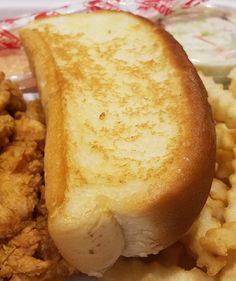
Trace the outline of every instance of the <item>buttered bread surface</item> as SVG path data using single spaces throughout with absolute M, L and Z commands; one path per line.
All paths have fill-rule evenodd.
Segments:
M 64 257 L 80 270 L 91 275 L 99 275 L 121 255 L 130 256 L 145 256 L 159 251 L 180 237 L 190 226 L 199 213 L 207 197 L 213 176 L 215 151 L 215 141 L 214 128 L 206 92 L 196 72 L 181 47 L 167 32 L 144 19 L 127 13 L 100 11 L 96 12 L 48 18 L 31 24 L 21 31 L 23 42 L 35 72 L 47 121 L 47 133 L 45 157 L 46 200 L 49 211 L 49 229 L 53 239 Z

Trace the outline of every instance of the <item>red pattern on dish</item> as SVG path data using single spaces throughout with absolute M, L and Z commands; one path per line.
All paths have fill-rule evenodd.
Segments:
M 170 15 L 176 11 L 176 10 L 192 8 L 208 0 L 187 0 L 183 1 L 171 0 L 85 0 L 76 2 L 71 5 L 65 5 L 57 9 L 52 10 L 48 11 L 42 11 L 38 13 L 27 16 L 13 18 L 2 20 L 0 20 L 0 49 L 8 48 L 11 49 L 19 48 L 22 46 L 19 37 L 16 36 L 12 30 L 23 26 L 32 21 L 43 18 L 49 16 L 54 16 L 62 14 L 74 13 L 79 12 L 83 10 L 87 10 L 92 11 L 104 9 L 109 10 L 121 10 L 123 6 L 124 9 L 133 13 L 149 18 L 149 12 L 153 13 L 158 16 L 166 16 Z
M 56 16 L 61 14 L 55 11 L 50 11 L 48 12 L 42 12 L 36 15 L 34 19 L 36 20 L 44 18 L 50 16 Z
M 99 10 L 104 9 L 111 10 L 119 10 L 119 5 L 116 5 L 120 3 L 120 0 L 107 1 L 101 0 L 88 0 L 87 4 L 85 4 L 86 8 L 91 11 Z
M 19 19 L 19 17 L 18 17 L 14 18 L 0 20 L 0 23 L 15 24 L 13 23 Z
M 16 48 L 20 48 L 22 45 L 20 40 L 17 36 L 5 29 L 1 29 L 3 30 L 0 30 L 0 48 L 4 49 L 7 48 L 12 49 Z
M 202 3 L 208 1 L 206 0 L 190 0 L 185 3 L 184 4 L 182 7 L 184 9 L 192 8 L 193 7 L 197 6 Z
M 174 11 L 172 7 L 173 5 L 174 0 L 165 0 L 167 1 L 159 0 L 142 0 L 139 5 L 139 9 L 142 10 L 146 11 L 152 9 L 161 14 L 162 15 L 167 16 L 173 13 Z

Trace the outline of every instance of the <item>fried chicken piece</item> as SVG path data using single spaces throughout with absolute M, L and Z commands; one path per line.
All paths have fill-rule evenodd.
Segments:
M 25 113 L 18 113 L 16 114 L 15 125 L 16 130 L 15 135 L 15 140 L 18 141 L 33 141 L 37 143 L 39 147 L 40 151 L 43 151 L 45 138 L 45 125 L 44 125 L 39 121 L 32 119 L 27 116 L 28 112 L 28 111 Z
M 27 103 L 27 107 L 26 116 L 31 119 L 36 120 L 43 124 L 45 124 L 45 115 L 44 117 L 42 106 L 40 101 L 38 98 L 36 99 Z
M 15 131 L 15 126 L 14 119 L 9 115 L 0 115 L 0 149 L 5 146 L 10 142 L 10 136 L 11 138 Z
M 39 101 L 31 101 L 25 112 L 25 103 L 19 91 L 13 83 L 4 80 L 4 76 L 0 71 L 0 185 L 0 281 L 64 281 L 73 271 L 61 257 L 49 235 L 47 228 L 47 211 L 44 198 L 43 175 L 43 155 L 45 135 L 45 130 L 44 119 Z
M 40 123 L 38 121 L 32 120 L 22 115 L 21 118 L 15 121 L 15 136 L 14 141 L 9 144 L 0 155 L 0 176 L 1 180 L 0 185 L 0 190 L 1 194 L 0 201 L 0 238 L 9 237 L 22 229 L 25 225 L 24 221 L 31 219 L 32 213 L 38 201 L 38 190 L 42 183 L 43 159 L 43 150 L 45 130 L 44 126 Z
M 26 104 L 22 97 L 22 95 L 19 89 L 17 84 L 13 82 L 8 80 L 4 80 L 5 76 L 1 71 L 0 74 L 0 97 L 1 95 L 0 102 L 0 111 L 6 110 L 6 111 L 12 115 L 14 115 L 15 112 L 20 111 L 25 111 L 26 109 Z
M 39 216 L 36 221 L 27 226 L 20 234 L 16 236 L 0 249 L 0 264 L 2 265 L 0 269 L 0 276 L 4 278 L 11 278 L 10 281 L 15 280 L 48 281 L 62 281 L 72 273 L 73 271 L 62 258 L 58 252 L 53 242 L 50 238 L 48 233 L 47 226 L 46 216 Z M 43 197 L 42 199 L 39 208 L 44 214 L 46 209 Z
M 12 174 L 3 171 L 0 175 L 1 181 L 0 185 L 1 189 L 0 190 L 1 194 L 0 201 L 1 208 L 0 209 L 0 238 L 2 239 L 7 238 L 12 236 L 22 229 L 27 221 L 31 219 L 33 211 L 38 201 L 37 195 L 38 191 L 38 187 L 41 183 L 42 179 L 39 174 L 19 174 L 21 175 Z
M 37 206 L 36 211 L 38 215 L 36 227 L 40 234 L 41 238 L 41 242 L 40 247 L 38 251 L 38 257 L 44 260 L 50 260 L 50 265 L 48 269 L 45 274 L 40 277 L 40 279 L 36 281 L 52 281 L 56 280 L 59 281 L 63 281 L 70 275 L 75 272 L 75 269 L 68 265 L 65 261 L 60 255 L 52 240 L 49 235 L 47 227 L 47 212 L 44 195 L 44 185 L 41 188 L 41 193 L 40 200 Z
M 8 101 L 2 109 L 4 115 L 0 115 L 0 147 L 3 146 L 0 156 L 0 194 L 0 239 L 8 238 L 14 235 L 26 226 L 27 221 L 31 220 L 32 214 L 38 201 L 38 191 L 42 183 L 43 161 L 43 153 L 45 133 L 45 126 L 40 122 L 27 117 L 27 113 L 23 111 L 25 108 L 25 103 L 18 88 L 12 82 L 3 80 L 0 85 L 0 97 L 5 96 L 8 92 Z
M 31 278 L 33 277 L 31 277 L 27 276 L 23 274 L 14 274 L 10 280 L 11 281 L 37 281 Z M 2 281 L 1 278 L 0 281 Z
M 45 273 L 46 274 L 41 275 L 39 280 L 42 281 L 55 281 L 53 280 L 62 281 L 66 279 L 66 278 L 74 272 L 74 269 L 68 265 L 65 261 L 60 255 L 58 251 L 50 237 L 47 228 L 47 221 L 45 216 L 41 217 L 39 217 L 37 221 L 37 228 L 40 234 L 41 238 L 41 242 L 40 247 L 38 251 L 38 255 L 41 259 L 50 261 L 50 265 Z
M 46 261 L 33 257 L 39 247 L 41 239 L 40 235 L 38 230 L 36 229 L 34 224 L 27 227 L 17 236 L 10 241 L 7 245 L 3 246 L 0 250 L 0 264 L 2 265 L 0 271 L 0 276 L 6 278 L 11 276 L 14 274 L 24 274 L 28 276 L 37 276 L 42 273 L 46 271 L 50 265 L 50 261 Z
M 0 113 L 4 112 L 6 107 L 10 102 L 10 97 L 11 93 L 9 91 L 5 89 L 4 85 L 4 81 L 5 77 L 4 73 L 0 72 Z

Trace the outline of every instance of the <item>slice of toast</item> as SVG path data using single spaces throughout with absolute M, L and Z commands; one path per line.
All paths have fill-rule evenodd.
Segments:
M 205 88 L 182 48 L 166 31 L 144 19 L 125 12 L 100 11 L 47 18 L 28 25 L 21 32 L 22 39 L 36 76 L 44 110 L 46 115 L 47 129 L 45 156 L 46 201 L 49 212 L 49 231 L 61 253 L 69 262 L 81 271 L 93 275 L 98 275 L 115 262 L 120 255 L 129 256 L 145 256 L 158 252 L 179 238 L 190 226 L 198 215 L 206 200 L 213 178 L 215 155 L 215 137 L 214 126 Z

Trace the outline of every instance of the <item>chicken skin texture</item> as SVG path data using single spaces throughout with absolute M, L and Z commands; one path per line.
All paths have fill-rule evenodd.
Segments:
M 44 199 L 43 170 L 43 164 L 45 133 L 45 129 L 44 118 L 39 100 L 26 103 L 16 84 L 5 79 L 4 74 L 0 72 L 0 281 L 29 281 L 48 281 L 57 280 L 62 281 L 66 279 L 73 271 L 62 258 L 58 252 L 49 236 L 47 228 L 47 211 Z

